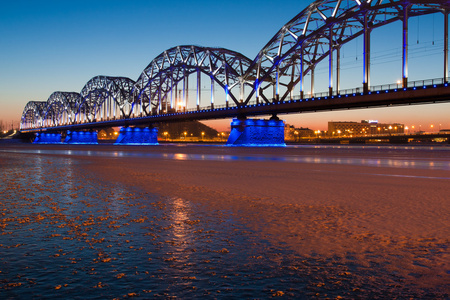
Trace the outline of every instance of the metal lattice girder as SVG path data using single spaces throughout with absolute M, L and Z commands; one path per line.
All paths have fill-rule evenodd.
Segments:
M 277 33 L 259 53 L 244 77 L 246 81 L 251 81 L 256 71 L 258 75 L 254 80 L 252 92 L 244 102 L 247 103 L 255 92 L 263 92 L 272 86 L 280 84 L 285 86 L 287 91 L 283 95 L 279 95 L 281 101 L 291 93 L 294 86 L 300 82 L 303 76 L 312 70 L 320 62 L 329 56 L 331 50 L 337 49 L 342 45 L 375 28 L 403 19 L 406 10 L 407 16 L 411 17 L 440 12 L 447 13 L 450 7 L 450 1 L 433 0 L 320 0 L 312 3 L 305 9 L 280 29 Z M 267 79 L 276 77 L 276 82 Z
M 46 109 L 43 113 L 43 121 L 50 121 L 51 124 L 59 124 L 63 122 L 70 123 L 73 121 L 74 114 L 78 100 L 79 102 L 80 94 L 75 92 L 62 92 L 58 91 L 51 94 L 47 101 Z M 62 118 L 64 114 L 66 118 Z
M 184 80 L 190 75 L 196 73 L 199 77 L 201 73 L 206 74 L 216 83 L 223 88 L 226 93 L 238 106 L 242 96 L 232 92 L 237 88 L 242 89 L 245 82 L 242 81 L 242 77 L 251 64 L 251 60 L 245 56 L 237 52 L 221 48 L 212 48 L 188 45 L 189 46 L 179 46 L 166 50 L 153 60 L 150 63 L 144 70 L 136 82 L 137 101 L 141 103 L 147 109 L 158 108 L 162 102 L 168 103 L 169 95 L 175 85 Z M 197 86 L 197 94 L 198 92 L 199 86 Z
M 111 101 L 111 103 L 106 103 L 112 107 L 117 106 L 122 117 L 129 117 L 133 100 L 133 89 L 135 82 L 129 78 L 123 77 L 96 76 L 87 82 L 81 91 L 81 97 L 79 102 L 77 105 L 77 113 L 81 113 L 86 114 L 88 119 L 91 120 L 106 101 Z
M 43 101 L 29 101 L 26 105 L 23 111 L 21 121 L 21 125 L 20 123 L 21 128 L 35 127 L 39 125 L 42 120 L 43 116 L 43 114 L 46 110 L 47 102 Z

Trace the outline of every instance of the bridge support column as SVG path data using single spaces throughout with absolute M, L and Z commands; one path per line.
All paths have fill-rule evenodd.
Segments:
M 34 139 L 33 144 L 61 144 L 61 134 L 59 133 L 48 133 L 42 132 L 44 133 L 38 133 L 36 134 L 36 138 Z
M 364 46 L 363 44 L 364 50 L 364 64 L 363 62 L 364 71 L 363 92 L 367 94 L 370 90 L 370 36 L 371 30 L 369 27 L 368 18 L 367 13 L 365 13 L 364 18 Z
M 122 127 L 120 130 L 119 136 L 114 144 L 117 145 L 158 145 L 157 137 L 158 133 L 158 128 L 151 128 L 147 127 L 143 128 L 135 127 Z
M 303 45 L 302 43 L 300 50 L 300 66 L 299 64 L 300 70 L 299 74 L 300 88 L 300 99 L 303 99 L 304 97 L 304 85 L 303 81 L 304 77 L 303 70 L 304 72 L 303 67 L 304 62 L 303 59 Z
M 333 94 L 333 47 L 333 31 L 332 26 L 328 29 L 330 30 L 329 35 L 329 96 L 331 97 Z
M 447 83 L 448 81 L 448 10 L 445 10 L 444 13 L 444 83 Z
M 336 94 L 339 95 L 340 93 L 340 57 L 340 45 L 338 45 L 336 49 Z
M 409 5 L 405 5 L 403 8 L 403 36 L 402 59 L 403 63 L 402 64 L 402 82 L 403 88 L 407 88 L 408 82 L 408 20 L 409 16 L 408 15 Z
M 64 140 L 64 143 L 69 144 L 98 144 L 98 140 L 97 138 L 98 132 L 96 131 L 67 131 L 67 134 Z
M 231 132 L 226 144 L 228 146 L 258 147 L 285 147 L 286 145 L 284 141 L 284 121 L 280 120 L 276 117 L 273 117 L 269 120 L 243 119 L 245 120 L 237 119 L 233 119 L 231 126 Z

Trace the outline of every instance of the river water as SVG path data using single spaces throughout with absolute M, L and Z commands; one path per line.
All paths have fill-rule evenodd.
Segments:
M 20 150 L 0 151 L 0 173 L 2 180 L 0 191 L 0 299 L 121 299 L 133 297 L 142 299 L 153 298 L 260 298 L 283 297 L 300 299 L 321 298 L 374 298 L 397 297 L 444 298 L 448 296 L 429 289 L 414 291 L 398 283 L 378 289 L 376 282 L 354 281 L 350 275 L 358 266 L 350 264 L 340 265 L 320 258 L 306 260 L 299 255 L 281 247 L 275 247 L 234 218 L 231 211 L 211 211 L 180 198 L 159 197 L 121 185 L 101 182 L 91 174 L 85 174 L 83 167 L 87 162 L 76 158 L 80 153 L 73 150 Z M 258 157 L 208 156 L 177 157 L 172 154 L 166 154 L 174 159 L 270 159 Z M 145 155 L 122 150 L 108 153 L 116 156 Z M 449 169 L 447 161 L 432 167 L 440 169 Z M 386 161 L 373 162 L 367 159 L 367 163 L 390 164 Z M 426 162 L 419 162 L 420 167 L 427 168 Z M 88 155 L 106 155 L 95 151 Z M 355 160 L 346 163 L 362 163 Z M 406 165 L 412 162 L 402 161 Z M 287 157 L 279 159 L 296 159 Z

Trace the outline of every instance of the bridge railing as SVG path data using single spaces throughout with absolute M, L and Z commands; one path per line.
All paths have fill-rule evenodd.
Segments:
M 434 78 L 436 79 L 431 79 L 412 81 L 408 82 L 407 85 L 408 88 L 421 87 L 428 86 L 441 85 L 445 83 L 446 81 L 442 78 Z M 392 90 L 404 88 L 403 87 L 401 83 L 395 83 L 393 84 L 386 84 L 382 85 L 372 86 L 370 88 L 371 91 L 375 91 Z

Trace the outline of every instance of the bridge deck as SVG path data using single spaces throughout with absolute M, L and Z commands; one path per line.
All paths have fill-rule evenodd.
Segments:
M 97 129 L 111 127 L 149 125 L 161 122 L 169 122 L 229 118 L 278 114 L 311 112 L 363 108 L 431 103 L 446 102 L 450 101 L 450 87 L 446 84 L 419 86 L 408 88 L 398 88 L 374 91 L 366 93 L 354 93 L 342 95 L 326 96 L 301 99 L 295 99 L 282 102 L 263 103 L 239 106 L 207 108 L 196 110 L 189 110 L 185 112 L 181 112 L 162 114 L 124 119 L 109 120 L 86 123 L 73 124 L 50 127 L 27 129 L 20 130 L 24 132 L 55 131 L 70 130 Z

